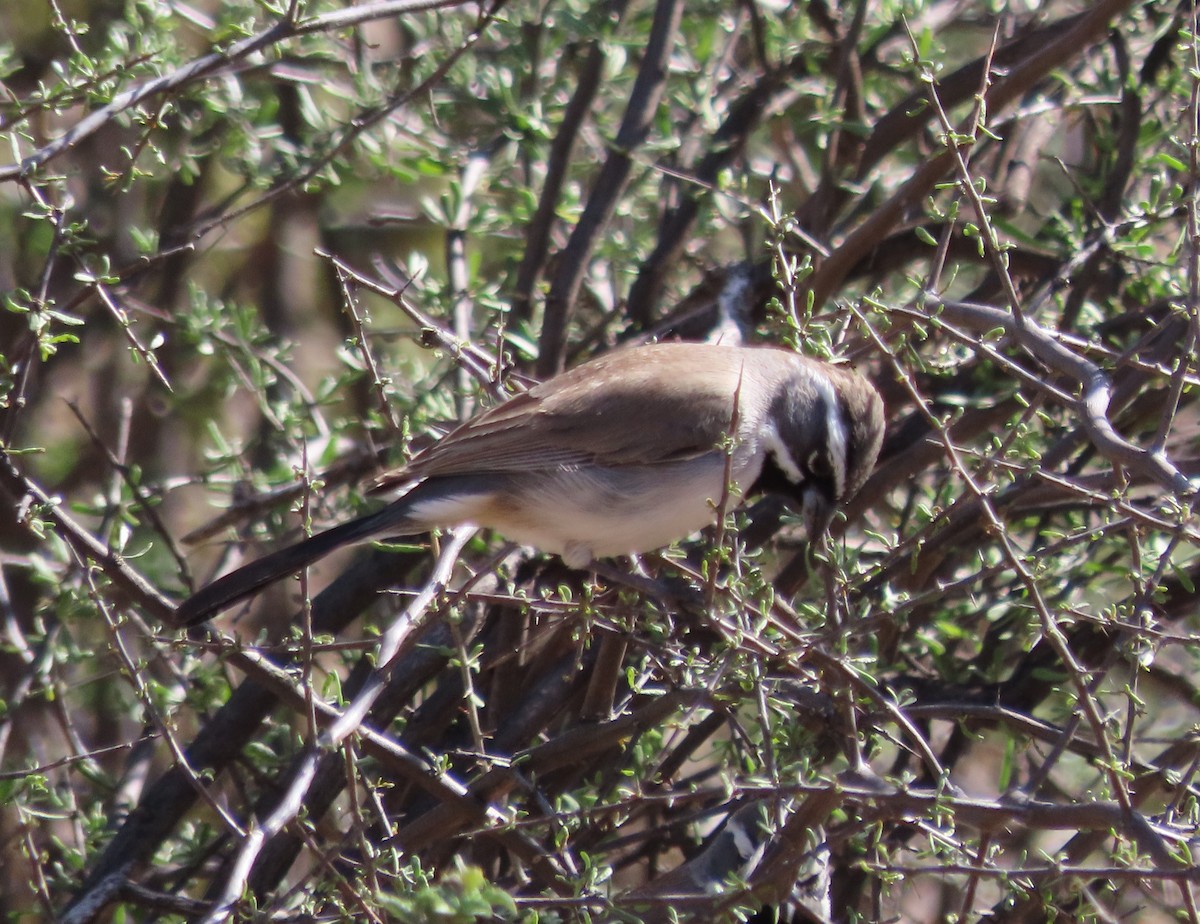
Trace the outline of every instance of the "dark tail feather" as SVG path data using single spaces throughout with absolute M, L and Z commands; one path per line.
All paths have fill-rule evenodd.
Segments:
M 256 593 L 266 586 L 309 565 L 343 546 L 383 535 L 396 536 L 423 532 L 425 528 L 406 519 L 396 503 L 376 512 L 337 526 L 256 560 L 210 583 L 182 602 L 175 611 L 177 624 L 191 626 L 207 620 L 218 612 Z

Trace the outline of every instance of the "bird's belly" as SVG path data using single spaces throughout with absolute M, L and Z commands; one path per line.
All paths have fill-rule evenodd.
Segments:
M 551 478 L 538 478 L 535 487 L 495 497 L 471 520 L 477 524 L 492 528 L 510 540 L 563 555 L 571 565 L 578 565 L 591 558 L 642 552 L 662 548 L 715 522 L 727 475 L 724 455 L 714 454 L 708 457 L 654 466 L 614 469 L 562 471 Z M 753 461 L 730 473 L 738 489 L 727 498 L 726 507 L 733 510 L 741 501 L 740 493 L 752 483 L 761 465 Z

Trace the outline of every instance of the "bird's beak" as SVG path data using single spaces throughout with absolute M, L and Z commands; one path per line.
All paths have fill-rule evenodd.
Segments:
M 831 521 L 834 508 L 833 504 L 823 491 L 811 486 L 803 490 L 800 513 L 809 543 L 814 543 L 818 541 L 825 535 Z

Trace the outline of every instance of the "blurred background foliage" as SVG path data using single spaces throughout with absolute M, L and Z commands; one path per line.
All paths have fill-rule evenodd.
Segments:
M 30 0 L 0 5 L 0 498 L 0 911 L 10 920 L 639 920 L 757 915 L 759 920 L 1194 920 L 1198 707 L 1195 598 L 1196 352 L 1200 295 L 1196 193 L 1200 64 L 1192 3 L 705 0 L 418 2 Z M 853 362 L 881 387 L 890 432 L 879 467 L 826 548 L 811 551 L 779 504 L 759 502 L 725 532 L 594 580 L 484 536 L 467 545 L 447 593 L 404 641 L 400 667 L 373 674 L 375 644 L 410 598 L 384 589 L 431 587 L 430 556 L 419 546 L 338 558 L 217 622 L 221 634 L 183 634 L 170 624 L 170 603 L 226 568 L 361 508 L 360 483 L 476 408 L 611 346 L 648 336 L 707 339 L 722 327 Z M 376 680 L 388 686 L 363 729 L 331 746 L 316 697 L 340 708 Z M 297 621 L 297 590 L 330 589 Z

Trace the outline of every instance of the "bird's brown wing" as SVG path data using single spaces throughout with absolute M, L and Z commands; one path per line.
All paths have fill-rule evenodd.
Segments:
M 743 351 L 734 348 L 663 344 L 614 352 L 559 376 L 476 416 L 418 455 L 404 470 L 382 476 L 375 489 L 384 490 L 411 479 L 450 474 L 529 471 L 592 464 L 611 466 L 656 464 L 712 451 L 729 431 L 733 402 L 742 374 Z M 690 350 L 695 361 L 681 364 L 673 354 L 680 349 Z M 668 387 L 664 389 L 661 363 L 673 362 Z M 655 438 L 647 438 L 652 425 Z

